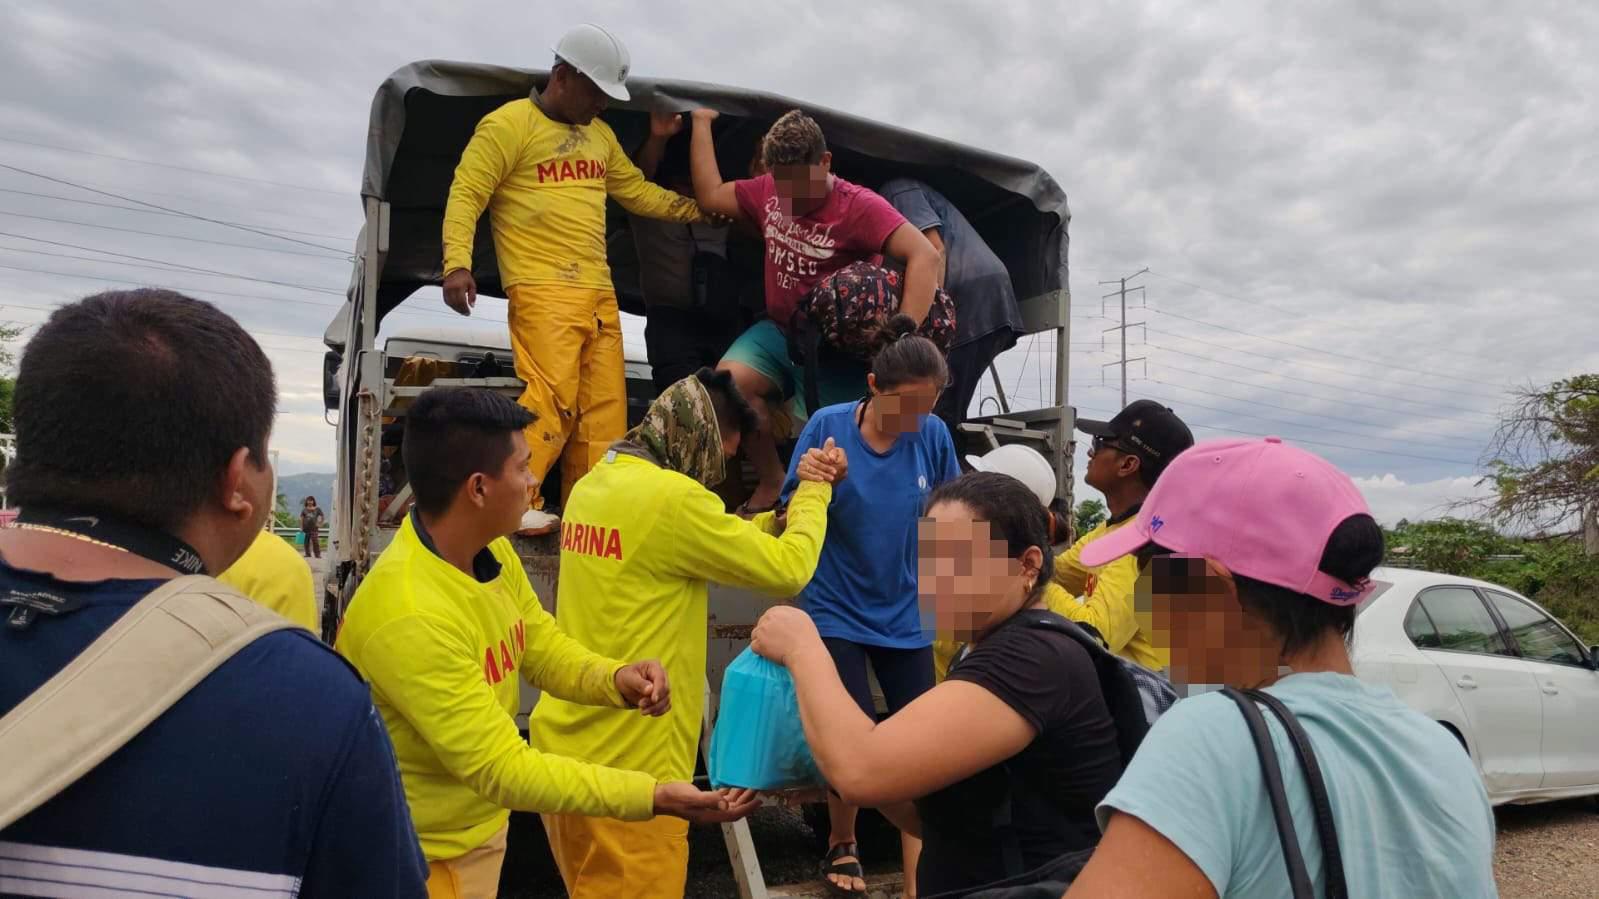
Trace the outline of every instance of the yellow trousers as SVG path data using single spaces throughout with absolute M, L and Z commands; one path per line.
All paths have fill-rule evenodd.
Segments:
M 645 822 L 629 822 L 572 815 L 541 815 L 553 855 L 571 899 L 682 899 L 685 892 L 688 855 L 688 823 L 683 819 L 661 816 Z
M 498 894 L 500 876 L 506 852 L 508 827 L 503 828 L 486 843 L 457 858 L 430 862 L 427 886 L 429 899 L 495 899 Z
M 516 373 L 528 385 L 518 402 L 538 417 L 525 431 L 531 452 L 530 471 L 542 483 L 558 458 L 561 462 L 563 506 L 575 482 L 603 457 L 610 444 L 624 436 L 627 421 L 623 345 L 617 301 L 612 291 L 552 284 L 534 284 L 509 287 L 508 319 Z

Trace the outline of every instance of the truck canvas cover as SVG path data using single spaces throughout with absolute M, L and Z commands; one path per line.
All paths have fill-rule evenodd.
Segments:
M 834 157 L 834 169 L 848 179 L 872 187 L 892 177 L 914 177 L 929 183 L 956 203 L 1008 267 L 1025 312 L 1031 301 L 1067 290 L 1068 206 L 1064 191 L 1050 175 L 1034 164 L 767 93 L 695 82 L 630 77 L 630 102 L 614 102 L 604 116 L 625 148 L 637 147 L 647 135 L 650 110 L 687 111 L 704 105 L 721 113 L 716 130 L 720 167 L 725 178 L 743 177 L 756 143 L 772 121 L 790 108 L 802 108 L 821 124 Z M 377 275 L 379 320 L 422 286 L 442 282 L 441 220 L 456 165 L 480 118 L 500 105 L 527 96 L 546 82 L 549 71 L 446 61 L 421 61 L 399 69 L 382 82 L 372 104 L 361 194 L 390 204 L 388 252 Z M 479 225 L 473 268 L 480 293 L 503 297 L 486 214 Z M 340 349 L 349 333 L 348 305 L 326 332 L 329 346 Z M 353 300 L 363 274 L 358 266 L 350 288 Z M 673 141 L 687 141 L 687 129 Z

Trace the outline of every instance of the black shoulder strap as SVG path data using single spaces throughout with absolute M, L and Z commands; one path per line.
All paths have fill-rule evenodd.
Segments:
M 1238 706 L 1247 724 L 1254 744 L 1269 798 L 1289 876 L 1293 899 L 1315 899 L 1315 894 L 1298 841 L 1289 807 L 1278 759 L 1265 720 L 1255 702 L 1249 695 L 1229 687 L 1221 691 Z
M 1277 698 L 1263 691 L 1251 690 L 1247 695 L 1265 706 L 1279 719 L 1289 736 L 1305 776 L 1316 818 L 1316 826 L 1323 852 L 1323 867 L 1326 874 L 1326 899 L 1346 899 L 1347 889 L 1341 852 L 1326 786 L 1307 733 L 1290 710 Z

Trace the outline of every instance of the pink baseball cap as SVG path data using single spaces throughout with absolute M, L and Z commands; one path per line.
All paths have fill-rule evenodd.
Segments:
M 1369 507 L 1349 477 L 1321 457 L 1272 437 L 1261 439 L 1226 439 L 1200 442 L 1171 461 L 1144 502 L 1136 519 L 1085 546 L 1080 557 L 1082 564 L 1095 568 L 1135 552 L 1152 542 L 1181 555 L 1207 557 L 1236 574 L 1282 587 L 1340 606 L 1356 604 L 1372 591 L 1370 583 L 1348 584 L 1318 569 L 1332 531 L 1353 515 L 1370 515 Z

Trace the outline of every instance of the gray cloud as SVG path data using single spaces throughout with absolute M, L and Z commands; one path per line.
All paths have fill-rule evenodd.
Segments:
M 356 193 L 371 92 L 388 72 L 415 58 L 457 58 L 545 66 L 550 43 L 579 16 L 608 24 L 628 42 L 637 72 L 763 88 L 1035 160 L 1057 176 L 1073 201 L 1073 402 L 1101 413 L 1119 402 L 1098 352 L 1101 281 L 1147 266 L 1149 346 L 1135 346 L 1134 391 L 1163 398 L 1202 425 L 1302 439 L 1359 476 L 1390 503 L 1413 484 L 1430 496 L 1470 476 L 1506 386 L 1599 367 L 1591 305 L 1599 227 L 1599 121 L 1591 110 L 1599 79 L 1592 53 L 1599 13 L 1591 4 L 1348 0 L 1317 4 L 907 4 L 596 3 L 580 14 L 521 3 L 205 4 L 191 0 L 125 4 L 74 0 L 12 3 L 0 11 L 0 47 L 12 76 L 0 81 L 0 112 L 10 137 L 332 191 L 299 190 L 0 143 L 0 161 L 221 218 L 331 236 L 302 238 L 342 249 L 352 244 L 360 210 Z M 294 299 L 215 298 L 265 336 L 286 387 L 278 443 L 308 468 L 331 456 L 331 432 L 318 423 L 317 342 L 337 296 L 217 279 L 0 251 L 0 264 Z M 1 231 L 342 291 L 348 270 L 340 261 L 224 247 L 0 216 Z M 178 219 L 0 193 L 0 210 L 289 250 L 309 248 Z M 93 289 L 94 282 L 0 269 L 1 303 L 47 305 Z M 1036 400 L 1046 348 L 1018 347 L 1001 365 L 1007 388 Z M 0 170 L 0 189 L 91 197 Z M 436 297 L 421 295 L 401 322 L 442 324 Z M 74 251 L 0 237 L 0 246 L 83 255 Z M 37 322 L 44 312 L 7 306 L 0 316 Z

